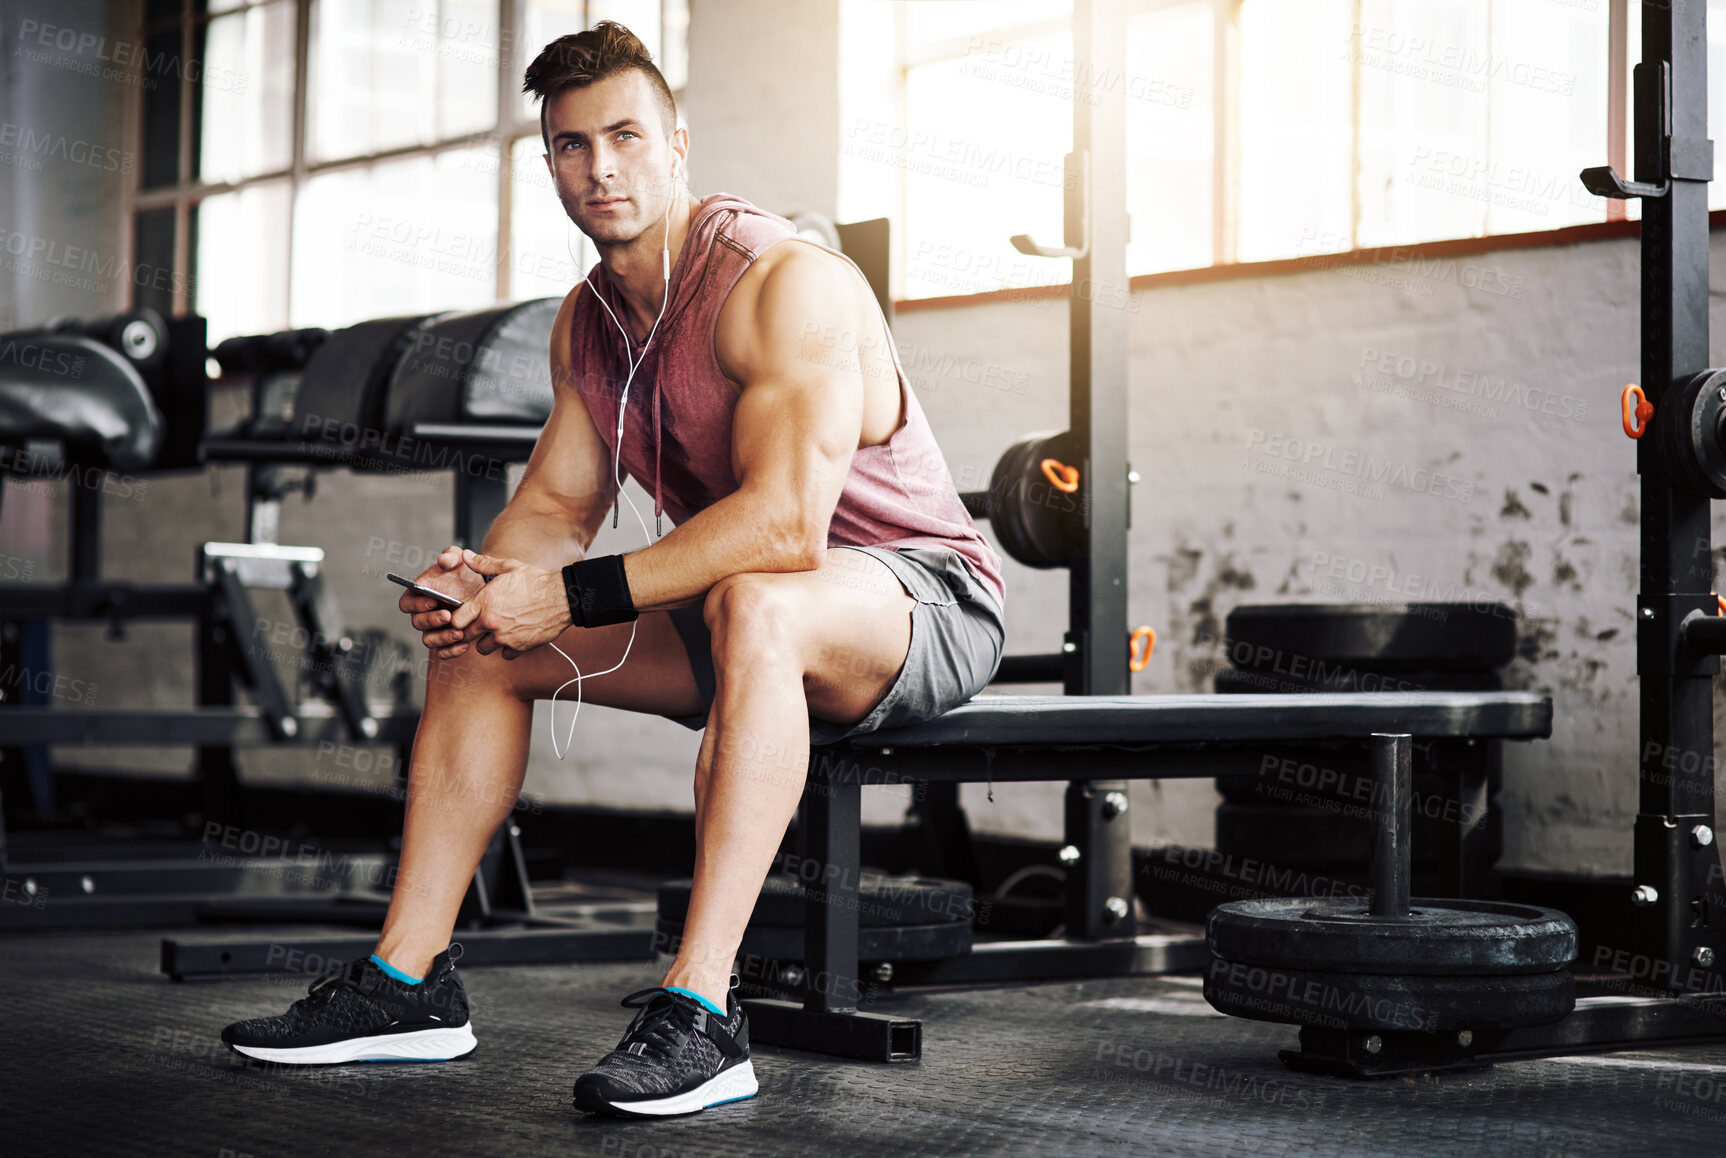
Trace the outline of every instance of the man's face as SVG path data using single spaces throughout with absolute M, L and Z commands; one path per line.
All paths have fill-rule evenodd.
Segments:
M 547 158 L 558 195 L 567 214 L 585 234 L 601 246 L 631 241 L 641 236 L 664 218 L 674 190 L 670 175 L 679 153 L 666 135 L 660 108 L 646 75 L 630 69 L 582 87 L 570 89 L 548 100 L 546 116 L 551 152 Z

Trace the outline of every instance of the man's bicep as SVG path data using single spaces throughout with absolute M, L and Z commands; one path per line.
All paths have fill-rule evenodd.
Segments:
M 816 546 L 822 546 L 861 435 L 864 392 L 854 345 L 835 336 L 857 332 L 861 324 L 851 289 L 829 269 L 806 259 L 781 266 L 764 282 L 751 321 L 748 348 L 739 361 L 743 387 L 733 418 L 733 446 L 740 486 L 782 503 L 788 517 Z

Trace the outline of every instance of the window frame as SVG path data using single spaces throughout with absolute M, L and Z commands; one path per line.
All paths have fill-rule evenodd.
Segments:
M 1193 270 L 1242 265 L 1271 267 L 1286 260 L 1242 262 L 1238 259 L 1241 199 L 1241 10 L 1245 0 L 1197 0 L 1210 4 L 1213 22 L 1211 263 Z M 1627 79 L 1629 0 L 1608 0 L 1607 121 L 1603 153 L 1607 162 L 1626 175 L 1629 123 Z M 1361 113 L 1361 52 L 1350 53 L 1350 163 L 1349 248 L 1326 257 L 1381 252 L 1378 248 L 1363 250 L 1360 243 L 1362 148 Z M 901 36 L 896 72 L 897 104 L 902 122 L 908 120 L 909 75 L 912 69 L 963 57 L 967 38 L 959 37 L 913 50 Z M 989 28 L 986 33 L 1006 41 L 1015 37 L 1046 36 L 1054 27 L 1070 27 L 1070 17 L 1059 17 Z M 1486 232 L 1461 238 L 1437 238 L 1396 247 L 1400 250 L 1461 241 L 1489 241 L 1494 238 L 1518 238 L 1517 245 L 1529 245 L 1524 232 Z M 1623 201 L 1607 200 L 1598 222 L 1553 227 L 1552 234 L 1626 220 L 1626 205 Z M 1127 0 L 1125 19 L 1196 2 L 1192 0 Z M 1362 26 L 1365 0 L 1351 0 L 1351 28 Z M 1130 274 L 1134 280 L 1194 272 L 1178 270 Z M 894 218 L 906 221 L 902 178 Z M 900 228 L 895 255 L 903 259 L 906 241 Z M 941 301 L 984 294 L 939 295 Z
M 511 231 L 516 181 L 512 180 L 511 155 L 520 139 L 541 137 L 539 119 L 520 114 L 520 78 L 532 56 L 520 36 L 526 25 L 527 0 L 492 0 L 498 39 L 497 118 L 489 128 L 418 144 L 312 163 L 307 155 L 307 87 L 313 0 L 240 0 L 221 12 L 196 12 L 194 0 L 180 0 L 179 16 L 149 23 L 145 0 L 134 0 L 126 32 L 140 44 L 147 43 L 149 35 L 179 27 L 181 61 L 193 61 L 200 25 L 250 9 L 283 4 L 294 7 L 294 52 L 291 124 L 291 160 L 287 168 L 256 174 L 234 182 L 213 182 L 191 178 L 193 165 L 195 69 L 179 67 L 179 120 L 175 183 L 144 189 L 144 164 L 137 165 L 122 189 L 121 251 L 134 252 L 139 214 L 170 209 L 174 214 L 172 314 L 179 317 L 194 309 L 196 255 L 192 252 L 190 227 L 194 209 L 207 198 L 284 180 L 289 183 L 288 266 L 284 273 L 284 300 L 292 302 L 295 208 L 304 185 L 318 176 L 411 158 L 432 157 L 453 150 L 487 147 L 496 161 L 498 228 L 494 297 L 509 301 Z M 127 86 L 125 113 L 127 148 L 137 152 L 145 136 L 143 87 Z M 659 0 L 661 40 L 672 26 L 670 16 L 684 0 Z M 581 0 L 581 28 L 590 27 L 594 0 Z M 685 87 L 672 93 L 681 108 Z M 655 63 L 666 54 L 662 42 Z

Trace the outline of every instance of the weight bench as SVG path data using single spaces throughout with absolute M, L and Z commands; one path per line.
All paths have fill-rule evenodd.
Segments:
M 861 789 L 864 784 L 994 782 L 1068 780 L 1067 832 L 1092 833 L 1126 822 L 1126 798 L 1089 782 L 1216 776 L 1220 768 L 1238 769 L 1240 748 L 1294 742 L 1368 745 L 1372 733 L 1406 734 L 1445 750 L 1446 787 L 1459 800 L 1485 802 L 1493 741 L 1550 737 L 1551 699 L 1531 692 L 1425 692 L 1280 695 L 1070 696 L 980 695 L 936 719 L 812 749 L 800 813 L 805 863 L 821 866 L 820 879 L 807 887 L 803 1000 L 746 999 L 754 1041 L 870 1061 L 911 1061 L 921 1056 L 921 1021 L 859 1011 L 866 990 L 858 974 Z M 935 984 L 1198 970 L 1209 957 L 1203 939 L 1134 934 L 1130 845 L 1119 839 L 1082 842 L 1080 859 L 1069 868 L 1068 913 L 1101 911 L 1118 933 L 1090 939 L 979 943 L 971 952 L 915 971 L 917 983 Z M 1082 848 L 1114 849 L 1106 864 L 1090 864 Z

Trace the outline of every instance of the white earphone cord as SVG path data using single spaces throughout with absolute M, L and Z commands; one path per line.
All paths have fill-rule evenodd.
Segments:
M 583 280 L 624 338 L 630 367 L 621 399 L 615 440 L 613 482 L 619 494 L 628 502 L 640 525 L 646 542 L 651 545 L 644 520 L 630 497 L 623 492 L 620 477 L 620 447 L 630 385 L 637 370 L 644 360 L 669 301 L 669 216 L 675 193 L 674 187 L 672 199 L 668 199 L 662 248 L 662 273 L 664 284 L 660 311 L 638 354 L 632 359 L 628 354 L 629 334 L 586 275 Z M 576 675 L 553 691 L 548 722 L 554 752 L 559 760 L 563 759 L 571 748 L 575 724 L 581 707 L 581 681 L 588 677 L 583 675 L 575 661 L 551 640 L 548 645 L 570 664 Z M 558 695 L 572 683 L 576 684 L 575 714 L 571 718 L 563 749 L 559 751 L 555 729 L 555 712 Z M 604 675 L 621 668 L 626 661 L 636 635 L 636 621 L 632 621 L 630 636 L 623 655 L 615 666 L 593 674 Z M 675 183 L 676 169 L 671 180 Z

